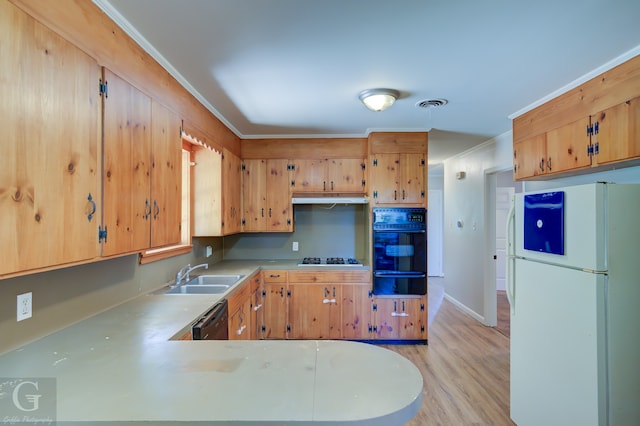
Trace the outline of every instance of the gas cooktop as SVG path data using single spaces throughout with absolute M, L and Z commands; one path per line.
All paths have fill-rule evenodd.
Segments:
M 298 264 L 298 266 L 329 266 L 333 267 L 338 266 L 363 266 L 363 264 L 354 258 L 332 257 L 327 258 L 313 257 L 304 257 Z

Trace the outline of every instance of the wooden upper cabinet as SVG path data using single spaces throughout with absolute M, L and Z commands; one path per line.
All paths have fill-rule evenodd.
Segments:
M 223 232 L 222 227 L 222 153 L 202 147 L 193 149 L 193 158 L 195 165 L 192 169 L 193 217 L 193 236 L 197 237 L 204 236 L 222 236 Z
M 589 154 L 590 139 L 587 130 L 589 127 L 589 116 L 552 130 L 548 131 L 546 135 L 546 150 L 547 156 L 546 167 L 547 173 L 556 173 L 563 172 L 590 167 L 591 163 L 591 157 Z
M 547 157 L 546 152 L 546 133 L 515 143 L 514 144 L 513 160 L 514 168 L 514 176 L 515 180 L 544 175 L 546 172 Z
M 640 157 L 640 97 L 636 97 L 591 116 L 592 140 L 593 150 L 597 164 L 604 164 Z
M 291 198 L 289 190 L 290 182 L 288 170 L 288 160 L 280 159 L 272 159 L 262 160 L 245 160 L 243 166 L 242 192 L 243 196 L 243 232 L 289 232 L 293 231 Z
M 224 147 L 222 162 L 222 206 L 223 210 L 222 217 L 223 225 L 222 227 L 224 236 L 241 232 L 242 228 L 241 222 L 242 216 L 242 162 L 240 158 L 225 148 Z
M 181 239 L 182 189 L 181 142 L 181 119 L 172 111 L 157 102 L 152 102 L 152 127 L 151 131 L 152 143 L 151 180 L 152 214 L 151 247 L 159 247 L 179 243 Z
M 194 153 L 195 166 L 193 170 L 194 217 L 193 236 L 222 236 L 241 232 L 241 199 L 242 163 L 239 157 L 225 149 L 220 152 L 205 148 L 197 148 Z
M 640 120 L 640 56 L 636 56 L 541 105 L 513 119 L 514 156 L 514 178 L 519 179 L 529 179 L 540 177 L 566 176 L 598 170 L 598 166 L 621 167 L 636 165 L 640 152 L 640 133 L 638 128 Z M 539 174 L 533 162 L 538 163 L 538 146 L 540 137 L 546 139 L 544 146 L 545 172 Z M 535 155 L 535 160 L 528 158 Z
M 150 223 L 152 212 L 152 203 L 150 191 L 151 155 L 151 99 L 143 93 L 105 68 L 103 81 L 108 85 L 104 96 L 103 147 L 104 174 L 103 183 L 104 211 L 103 224 L 107 234 L 103 249 L 104 256 L 133 252 L 148 248 L 150 243 Z
M 417 204 L 422 205 L 426 204 L 426 155 L 418 153 L 399 154 L 393 153 L 372 155 L 370 175 L 370 190 L 374 204 Z
M 300 159 L 294 161 L 293 183 L 292 192 L 299 193 L 363 193 L 366 191 L 365 170 L 365 160 L 356 158 L 347 159 L 332 158 L 328 159 Z
M 0 145 L 0 242 L 0 276 L 6 276 L 24 271 L 89 260 L 100 256 L 97 235 L 100 220 L 99 128 L 100 102 L 98 87 L 101 71 L 96 61 L 24 13 L 9 2 L 0 2 L 0 94 L 0 125 L 3 130 L 3 141 Z

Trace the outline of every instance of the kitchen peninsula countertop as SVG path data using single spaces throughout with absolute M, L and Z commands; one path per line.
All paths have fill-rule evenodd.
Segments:
M 418 369 L 404 357 L 380 347 L 358 342 L 318 340 L 196 341 L 172 340 L 177 334 L 224 295 L 166 295 L 156 291 L 136 298 L 67 328 L 0 356 L 0 378 L 28 378 L 51 377 L 56 379 L 58 424 L 69 422 L 125 422 L 129 424 L 144 423 L 221 424 L 231 421 L 239 425 L 332 423 L 330 424 L 403 425 L 419 411 L 422 397 L 422 378 Z M 214 265 L 206 272 L 244 274 L 246 279 L 256 270 L 294 267 L 291 261 L 260 262 L 224 261 Z

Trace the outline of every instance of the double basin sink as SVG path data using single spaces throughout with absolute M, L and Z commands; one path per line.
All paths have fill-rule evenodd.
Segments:
M 222 294 L 244 277 L 244 275 L 232 275 L 210 274 L 204 274 L 191 278 L 190 280 L 183 284 L 171 288 L 164 294 Z

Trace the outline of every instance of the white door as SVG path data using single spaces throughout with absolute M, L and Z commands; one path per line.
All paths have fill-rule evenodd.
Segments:
M 514 194 L 514 187 L 498 187 L 496 190 L 496 212 L 495 216 L 496 224 L 496 290 L 505 290 L 506 244 L 506 222 L 508 213 L 511 206 Z
M 443 276 L 443 194 L 441 190 L 428 190 L 428 197 L 427 226 L 427 270 L 429 276 Z
M 601 275 L 516 258 L 514 267 L 515 277 L 514 294 L 516 302 L 511 316 L 510 385 L 511 419 L 520 426 L 593 425 L 604 424 L 606 388 L 603 373 L 606 367 L 603 354 L 597 352 L 605 347 L 604 318 L 600 315 L 604 311 L 605 277 Z

